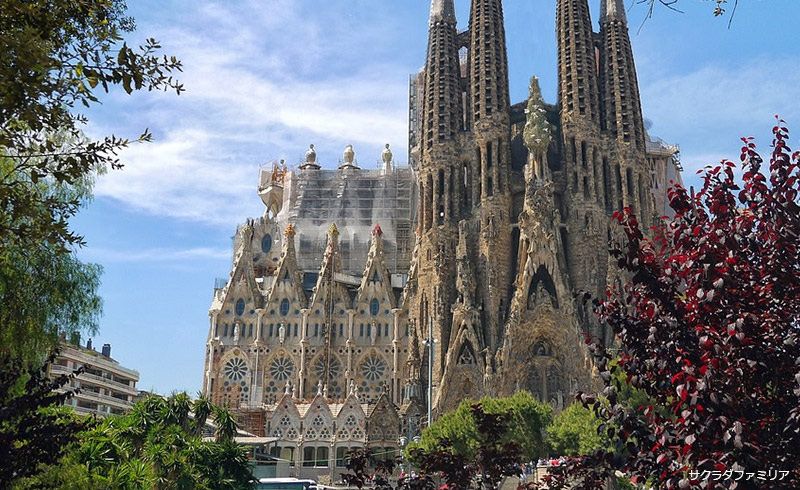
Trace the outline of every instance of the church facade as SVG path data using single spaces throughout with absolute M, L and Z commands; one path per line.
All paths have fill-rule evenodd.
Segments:
M 289 170 L 282 162 L 261 169 L 258 192 L 265 206 L 264 216 L 239 226 L 234 239 L 234 259 L 230 276 L 217 282 L 210 310 L 203 393 L 235 410 L 249 431 L 290 441 L 300 467 L 307 452 L 318 462 L 320 453 L 302 448 L 324 446 L 333 466 L 338 445 L 370 445 L 370 434 L 383 434 L 375 443 L 388 450 L 399 436 L 413 437 L 423 420 L 429 393 L 434 415 L 454 408 L 462 399 L 507 395 L 523 388 L 560 410 L 576 390 L 590 388 L 592 367 L 583 343 L 586 332 L 609 342 L 613 339 L 572 296 L 579 289 L 598 295 L 620 280 L 607 260 L 613 212 L 629 206 L 643 221 L 658 219 L 667 212 L 666 191 L 671 180 L 680 181 L 677 148 L 649 138 L 643 119 L 623 0 L 602 0 L 599 33 L 593 32 L 587 0 L 557 0 L 559 87 L 557 104 L 546 104 L 533 77 L 528 101 L 510 104 L 502 0 L 472 0 L 468 30 L 458 31 L 453 0 L 432 0 L 426 65 L 411 81 L 409 166 L 396 166 L 387 144 L 379 171 L 359 168 L 352 145 L 346 147 L 336 170 L 322 168 L 312 144 L 298 168 Z M 306 404 L 323 414 L 311 434 L 296 407 Z

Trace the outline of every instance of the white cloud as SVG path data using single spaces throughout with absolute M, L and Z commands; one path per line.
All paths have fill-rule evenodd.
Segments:
M 384 26 L 375 23 L 361 26 L 358 37 L 326 34 L 341 31 L 347 20 L 303 16 L 296 1 L 278 0 L 265 9 L 260 2 L 250 2 L 252 8 L 206 3 L 179 25 L 170 26 L 160 37 L 166 51 L 177 54 L 185 66 L 180 78 L 187 91 L 179 97 L 168 94 L 145 94 L 132 98 L 112 97 L 104 110 L 108 112 L 89 129 L 92 134 L 106 134 L 119 124 L 138 124 L 125 132 L 132 134 L 150 124 L 155 142 L 136 146 L 122 152 L 123 172 L 111 172 L 99 180 L 95 194 L 123 202 L 127 206 L 152 214 L 228 226 L 262 210 L 255 194 L 258 163 L 285 157 L 290 165 L 305 152 L 308 142 L 315 142 L 324 163 L 333 163 L 346 144 L 355 144 L 363 163 L 378 159 L 384 142 L 395 142 L 397 159 L 403 158 L 407 132 L 407 68 L 366 59 L 360 68 L 347 69 L 352 60 L 364 55 L 355 48 L 358 44 L 378 37 Z M 350 55 L 337 59 L 333 54 L 338 52 Z
M 231 255 L 230 249 L 203 247 L 197 247 L 185 249 L 163 248 L 157 248 L 130 250 L 99 248 L 89 246 L 81 250 L 81 256 L 82 260 L 101 263 L 158 262 L 168 262 L 202 260 L 201 261 L 229 259 Z
M 715 65 L 706 66 L 693 72 L 661 77 L 654 82 L 641 87 L 644 115 L 654 122 L 653 133 L 681 146 L 686 174 L 691 175 L 698 169 L 726 158 L 737 161 L 741 137 L 752 136 L 757 137 L 761 151 L 768 149 L 775 113 L 789 121 L 789 128 L 796 127 L 795 135 L 800 128 L 800 62 L 797 58 L 751 60 L 747 63 L 733 66 Z

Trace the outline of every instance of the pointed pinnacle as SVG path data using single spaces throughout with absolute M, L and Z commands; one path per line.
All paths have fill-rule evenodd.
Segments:
M 429 23 L 432 25 L 439 21 L 456 22 L 454 3 L 453 0 L 432 0 L 431 4 L 430 17 Z

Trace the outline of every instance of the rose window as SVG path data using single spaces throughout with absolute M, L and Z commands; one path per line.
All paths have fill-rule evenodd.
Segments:
M 367 380 L 376 381 L 383 377 L 386 370 L 384 361 L 376 356 L 373 356 L 366 359 L 362 364 L 361 370 L 363 375 Z
M 331 357 L 330 362 L 330 366 L 329 371 L 331 379 L 340 377 L 342 366 L 338 359 L 334 357 Z M 318 378 L 322 379 L 325 373 L 325 358 L 320 358 L 315 365 L 315 373 Z
M 294 366 L 291 360 L 287 358 L 278 358 L 273 360 L 269 368 L 271 376 L 275 379 L 279 381 L 284 381 L 292 376 L 294 370 Z
M 238 381 L 242 379 L 247 375 L 248 369 L 247 365 L 243 359 L 239 358 L 233 358 L 228 361 L 225 365 L 224 370 L 225 376 L 234 381 Z

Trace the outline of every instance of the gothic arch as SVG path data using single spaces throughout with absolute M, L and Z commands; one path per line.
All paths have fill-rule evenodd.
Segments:
M 551 275 L 547 268 L 544 264 L 540 264 L 536 272 L 529 283 L 528 294 L 528 309 L 534 309 L 537 305 L 547 301 L 548 297 L 543 297 L 543 293 L 549 294 L 549 300 L 554 308 L 558 308 L 558 298 L 555 285 Z

